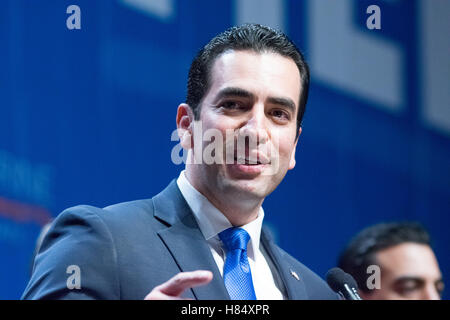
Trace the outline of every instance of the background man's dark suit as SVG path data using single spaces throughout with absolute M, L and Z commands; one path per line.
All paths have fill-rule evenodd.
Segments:
M 166 281 L 181 271 L 208 270 L 213 272 L 213 279 L 209 284 L 186 291 L 182 296 L 197 299 L 229 299 L 224 283 L 208 246 L 199 228 L 191 211 L 178 188 L 176 182 L 172 181 L 166 189 L 151 199 L 118 204 L 102 209 L 90 206 L 78 206 L 65 210 L 55 221 L 44 241 L 36 259 L 32 276 L 22 298 L 27 299 L 143 299 L 155 287 Z M 261 235 L 261 242 L 278 271 L 285 286 L 282 290 L 289 299 L 336 299 L 337 297 L 322 279 L 274 244 L 264 229 Z M 81 289 L 67 289 L 67 280 L 71 274 L 65 272 L 70 264 L 79 266 L 81 273 Z

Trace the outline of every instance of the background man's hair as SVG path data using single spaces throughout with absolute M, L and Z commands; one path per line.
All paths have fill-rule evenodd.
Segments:
M 308 96 L 310 76 L 308 66 L 304 59 L 303 55 L 293 42 L 283 33 L 268 27 L 257 24 L 246 24 L 241 26 L 233 27 L 216 36 L 198 52 L 191 65 L 188 78 L 186 103 L 192 108 L 196 121 L 200 116 L 200 103 L 210 87 L 210 71 L 216 58 L 228 50 L 250 50 L 257 53 L 272 52 L 291 59 L 296 63 L 300 74 L 301 82 L 301 91 L 298 103 L 299 107 L 297 119 L 297 130 L 301 125 Z
M 376 257 L 376 253 L 380 251 L 403 243 L 410 242 L 431 246 L 429 234 L 423 226 L 416 222 L 394 222 L 392 223 L 383 223 L 371 226 L 363 230 L 355 236 L 341 253 L 338 259 L 338 266 L 346 272 L 351 274 L 357 282 L 359 289 L 368 293 L 371 292 L 367 287 L 367 267 L 371 265 L 377 264 Z

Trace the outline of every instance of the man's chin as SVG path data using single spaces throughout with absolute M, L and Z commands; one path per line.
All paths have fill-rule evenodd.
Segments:
M 251 178 L 247 175 L 246 175 L 242 177 L 229 176 L 224 182 L 225 183 L 224 187 L 228 195 L 232 195 L 238 199 L 251 199 L 256 200 L 263 199 L 271 192 L 270 188 L 271 182 L 266 176 L 264 180 L 264 176 L 259 175 L 255 177 Z

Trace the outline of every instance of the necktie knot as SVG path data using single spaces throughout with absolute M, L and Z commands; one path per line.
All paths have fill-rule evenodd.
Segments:
M 219 237 L 221 240 L 226 250 L 226 251 L 237 250 L 235 249 L 247 250 L 247 246 L 250 239 L 249 234 L 242 228 L 233 227 L 223 231 L 219 233 Z

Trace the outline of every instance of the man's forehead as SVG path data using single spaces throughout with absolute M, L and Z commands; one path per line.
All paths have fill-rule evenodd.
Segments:
M 282 63 L 289 64 L 289 71 L 296 72 L 300 75 L 298 67 L 292 58 L 282 55 L 274 51 L 265 50 L 261 51 L 247 50 L 242 50 L 228 49 L 221 53 L 212 61 L 211 66 L 211 70 L 210 74 L 213 74 L 214 69 L 228 67 L 232 67 L 241 62 L 246 62 L 242 64 L 248 66 L 248 62 L 265 61 L 269 60 L 273 63 L 275 59 Z M 273 68 L 275 72 L 278 69 Z
M 271 52 L 262 52 L 260 53 L 249 50 L 228 50 L 217 57 L 212 66 L 209 78 L 210 83 L 210 87 L 213 91 L 218 92 L 226 87 L 241 87 L 246 90 L 251 92 L 256 88 L 260 89 L 262 87 L 276 96 L 280 96 L 287 95 L 295 101 L 297 107 L 301 88 L 301 81 L 298 68 L 294 61 L 277 53 Z

